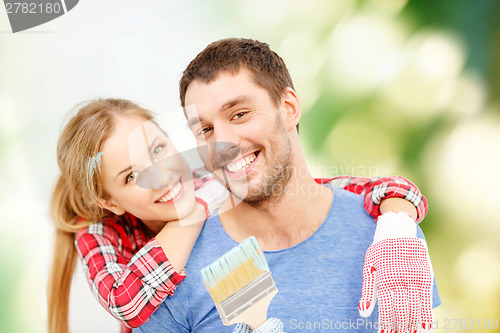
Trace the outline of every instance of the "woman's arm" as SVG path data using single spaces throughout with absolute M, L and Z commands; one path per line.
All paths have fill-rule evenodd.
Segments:
M 166 256 L 161 246 L 156 239 L 152 239 L 134 254 L 134 249 L 124 228 L 117 223 L 107 223 L 97 222 L 76 234 L 75 243 L 89 284 L 94 295 L 102 306 L 116 318 L 129 327 L 137 327 L 144 323 L 162 302 L 168 296 L 173 294 L 177 286 L 185 277 L 184 273 L 178 274 Z
M 127 214 L 93 224 L 77 234 L 75 243 L 89 283 L 94 294 L 105 309 L 128 327 L 137 327 L 146 322 L 165 298 L 173 294 L 177 286 L 185 277 L 184 268 L 205 221 L 210 214 L 228 196 L 225 188 L 213 179 L 204 178 L 197 183 L 195 192 L 197 204 L 191 214 L 181 220 L 168 222 L 151 241 L 147 243 L 134 216 Z
M 216 180 L 209 174 L 201 174 L 199 170 L 194 173 L 196 204 L 194 210 L 186 217 L 178 221 L 168 223 L 155 237 L 162 247 L 174 268 L 179 272 L 184 269 L 191 252 L 201 231 L 205 220 L 219 207 L 222 202 L 228 198 L 228 192 L 225 187 Z
M 375 218 L 388 211 L 401 211 L 406 213 L 413 217 L 418 224 L 423 219 L 427 213 L 428 207 L 426 199 L 415 185 L 404 177 L 399 176 L 368 178 L 348 176 L 341 176 L 330 179 L 316 179 L 317 182 L 322 184 L 327 183 L 333 186 L 342 188 L 346 190 L 357 194 L 364 195 L 364 207 L 371 216 Z M 392 199 L 397 198 L 404 200 Z
M 176 221 L 168 222 L 155 237 L 165 253 L 176 272 L 181 272 L 184 268 L 204 224 L 204 222 L 207 217 L 206 208 L 202 204 L 197 203 L 192 213 L 188 216 L 180 221 Z

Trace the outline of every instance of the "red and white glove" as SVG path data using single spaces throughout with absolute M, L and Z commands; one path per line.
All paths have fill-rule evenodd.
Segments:
M 196 201 L 202 204 L 205 208 L 207 218 L 228 198 L 229 194 L 225 186 L 218 181 L 214 179 L 209 181 L 205 183 L 197 190 L 195 192 Z
M 388 212 L 379 217 L 373 243 L 367 250 L 363 271 L 363 277 L 362 296 L 359 302 L 359 312 L 362 317 L 370 316 L 374 308 L 377 298 L 379 303 L 379 321 L 381 333 L 394 332 L 432 332 L 432 283 L 434 277 L 427 246 L 424 240 L 417 238 L 416 224 L 413 218 L 402 212 Z
M 233 331 L 233 333 L 284 333 L 283 325 L 282 321 L 276 318 L 269 318 L 269 319 L 265 321 L 262 325 L 257 328 L 256 330 L 252 331 L 249 326 L 243 323 L 238 323 Z

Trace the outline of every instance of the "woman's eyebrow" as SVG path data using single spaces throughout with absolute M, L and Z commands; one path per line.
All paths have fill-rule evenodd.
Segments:
M 132 166 L 129 166 L 127 167 L 118 173 L 115 179 L 116 180 L 118 179 L 120 175 L 128 171 L 132 170 Z
M 151 159 L 152 157 L 152 156 L 151 152 L 156 142 L 157 141 L 163 137 L 159 136 L 155 138 L 148 148 L 148 153 L 150 157 Z M 115 180 L 119 178 L 120 175 L 128 171 L 130 171 L 133 169 L 133 165 L 129 166 L 128 166 L 124 169 L 119 172 L 115 178 Z
M 151 143 L 148 148 L 148 154 L 152 163 L 154 160 L 153 151 L 156 144 L 158 140 L 164 139 L 167 143 L 168 146 L 168 140 L 166 136 L 157 136 Z
M 150 153 L 152 151 L 155 144 L 160 138 L 160 136 L 159 136 L 155 138 L 151 143 L 149 147 L 148 148 Z

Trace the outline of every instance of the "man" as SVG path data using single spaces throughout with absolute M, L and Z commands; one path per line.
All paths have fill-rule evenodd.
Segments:
M 184 72 L 180 85 L 180 97 L 191 129 L 199 143 L 225 142 L 234 144 L 234 149 L 241 149 L 240 157 L 224 165 L 216 174 L 222 182 L 228 180 L 230 192 L 244 202 L 232 207 L 229 199 L 223 205 L 222 214 L 211 217 L 206 223 L 186 267 L 187 277 L 167 304 L 161 305 L 148 322 L 139 328 L 139 332 L 231 332 L 232 328 L 223 326 L 212 301 L 202 281 L 199 271 L 237 244 L 250 236 L 256 236 L 264 252 L 279 291 L 269 306 L 268 316 L 281 318 L 287 331 L 347 331 L 376 332 L 379 326 L 376 314 L 365 320 L 359 314 L 369 315 L 374 305 L 373 275 L 381 266 L 373 263 L 365 267 L 365 281 L 363 298 L 358 307 L 363 281 L 363 265 L 366 251 L 372 243 L 376 225 L 364 209 L 362 198 L 349 192 L 320 184 L 310 174 L 299 142 L 298 125 L 301 115 L 300 103 L 283 60 L 264 43 L 245 39 L 226 39 L 211 44 L 195 58 Z M 397 313 L 405 313 L 397 305 L 418 302 L 407 290 L 399 289 L 393 304 L 385 297 L 379 301 L 385 306 L 380 313 L 392 315 L 392 305 Z M 403 248 L 412 249 L 405 241 L 412 238 L 416 230 L 413 220 L 407 216 L 399 219 L 411 227 L 387 237 L 387 232 L 376 231 L 383 245 L 386 238 L 403 239 Z M 403 323 L 413 322 L 411 327 L 398 327 L 400 331 L 416 329 L 417 321 L 423 320 L 426 329 L 432 319 L 428 303 L 419 313 L 411 312 L 398 319 Z M 406 211 L 416 219 L 417 212 L 414 206 L 401 199 L 389 199 L 380 208 L 382 213 L 389 210 Z M 393 322 L 380 322 L 382 330 L 392 329 Z M 439 304 L 439 298 L 435 292 L 435 304 Z M 232 149 L 225 144 L 224 150 Z

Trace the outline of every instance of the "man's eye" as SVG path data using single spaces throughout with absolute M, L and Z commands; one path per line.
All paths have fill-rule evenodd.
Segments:
M 212 130 L 212 127 L 206 127 L 202 128 L 199 132 L 199 135 L 204 135 L 208 133 L 208 132 Z
M 234 114 L 232 118 L 233 120 L 238 119 L 244 116 L 247 112 L 239 112 L 235 114 Z
M 136 178 L 138 174 L 137 172 L 133 172 L 129 173 L 126 177 L 125 182 L 127 185 L 128 183 Z

